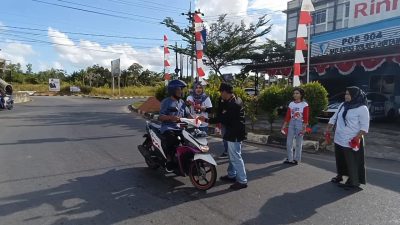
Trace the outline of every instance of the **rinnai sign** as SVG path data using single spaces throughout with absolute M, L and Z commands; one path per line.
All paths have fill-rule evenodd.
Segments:
M 382 20 L 400 16 L 400 0 L 350 0 L 350 8 L 349 23 L 349 27 L 352 27 L 370 23 Z
M 346 36 L 326 41 L 317 41 L 312 44 L 311 56 L 334 55 L 353 52 L 385 47 L 392 46 L 400 46 L 400 26 L 396 26 L 394 27 L 389 27 L 384 29 L 374 30 L 370 32 L 362 33 L 355 33 L 354 35 Z

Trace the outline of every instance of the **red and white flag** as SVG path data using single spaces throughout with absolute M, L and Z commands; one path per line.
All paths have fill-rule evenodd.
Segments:
M 302 2 L 300 14 L 299 18 L 299 22 L 296 40 L 295 57 L 293 79 L 293 87 L 300 86 L 300 81 L 299 77 L 301 73 L 301 64 L 306 62 L 305 61 L 303 53 L 303 50 L 308 50 L 309 46 L 306 44 L 305 37 L 308 37 L 307 25 L 310 26 L 312 22 L 311 12 L 315 10 L 311 0 L 303 0 Z
M 170 67 L 169 58 L 170 52 L 168 46 L 168 39 L 166 35 L 164 35 L 164 72 L 165 70 L 164 79 L 167 81 L 171 79 L 170 74 Z

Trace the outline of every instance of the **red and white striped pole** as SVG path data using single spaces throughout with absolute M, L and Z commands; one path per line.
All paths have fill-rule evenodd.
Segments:
M 303 50 L 309 50 L 307 49 L 311 47 L 306 44 L 305 39 L 308 35 L 307 25 L 310 26 L 312 22 L 311 12 L 315 10 L 311 0 L 303 0 L 302 3 L 299 19 L 298 31 L 297 32 L 296 43 L 295 54 L 293 85 L 295 87 L 300 86 L 300 81 L 299 77 L 301 73 L 301 64 L 306 62 L 305 61 L 303 53 Z M 310 55 L 308 55 L 309 59 Z
M 168 39 L 166 35 L 164 35 L 164 74 L 165 72 L 164 77 L 165 81 L 167 82 L 171 79 L 170 74 L 170 69 L 169 56 L 170 54 L 168 46 Z
M 201 17 L 200 18 L 200 13 L 195 13 L 194 16 L 195 35 L 195 39 L 196 45 L 195 44 L 196 50 L 196 59 L 197 61 L 196 65 L 197 69 L 197 74 L 199 78 L 201 78 L 205 76 L 205 73 L 203 67 L 203 47 L 201 31 L 203 30 L 203 21 Z

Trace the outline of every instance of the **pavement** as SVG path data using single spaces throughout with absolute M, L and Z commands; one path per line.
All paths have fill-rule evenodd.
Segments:
M 249 188 L 238 191 L 230 191 L 228 183 L 218 181 L 214 187 L 206 192 L 196 191 L 187 178 L 148 169 L 136 146 L 142 142 L 145 129 L 145 120 L 139 115 L 130 112 L 126 107 L 132 100 L 113 101 L 78 97 L 33 97 L 33 101 L 19 105 L 12 111 L 0 112 L 0 191 L 0 224 L 15 225 L 43 225 L 164 224 L 216 224 L 220 225 L 275 224 L 371 224 L 393 225 L 400 224 L 400 162 L 382 159 L 367 158 L 367 184 L 362 191 L 346 191 L 329 182 L 335 174 L 335 160 L 331 152 L 305 153 L 301 164 L 295 167 L 282 164 L 285 154 L 281 149 L 265 145 L 245 144 L 242 149 L 249 181 Z M 221 139 L 210 138 L 211 153 L 217 157 L 223 150 Z M 227 159 L 217 159 L 217 170 L 219 175 L 225 175 L 228 164 Z

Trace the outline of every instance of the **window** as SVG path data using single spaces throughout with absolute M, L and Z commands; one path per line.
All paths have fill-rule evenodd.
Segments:
M 348 18 L 349 16 L 350 7 L 350 3 L 346 3 L 345 8 L 345 18 Z
M 320 10 L 322 11 L 315 12 L 313 16 L 314 24 L 317 24 L 315 25 L 326 23 L 326 10 Z

